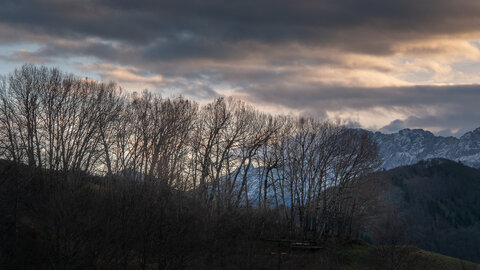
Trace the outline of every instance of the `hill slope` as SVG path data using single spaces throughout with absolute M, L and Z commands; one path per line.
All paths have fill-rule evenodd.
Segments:
M 84 174 L 73 174 L 40 170 L 0 160 L 0 215 L 5 218 L 0 220 L 0 269 L 7 269 L 210 269 L 391 269 L 392 264 L 398 269 L 428 269 L 442 270 L 480 269 L 476 265 L 456 259 L 423 251 L 413 247 L 368 245 L 357 241 L 347 241 L 332 239 L 322 244 L 322 249 L 317 252 L 300 252 L 290 249 L 280 252 L 276 244 L 262 239 L 270 239 L 278 233 L 277 223 L 266 216 L 244 211 L 228 212 L 214 220 L 205 219 L 206 211 L 186 194 L 179 193 L 160 185 L 127 179 L 117 176 L 113 179 L 95 177 Z
M 470 260 L 480 262 L 480 171 L 446 159 L 433 159 L 422 161 L 414 165 L 396 168 L 386 172 L 389 184 L 383 200 L 398 213 L 399 219 L 405 225 L 408 241 L 424 249 Z

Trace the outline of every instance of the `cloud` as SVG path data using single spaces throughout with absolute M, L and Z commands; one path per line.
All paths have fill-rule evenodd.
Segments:
M 146 88 L 167 94 L 180 94 L 204 100 L 227 94 L 243 98 L 269 111 L 316 115 L 324 117 L 338 117 L 367 126 L 375 126 L 393 130 L 401 120 L 404 126 L 423 125 L 439 130 L 458 130 L 460 125 L 471 126 L 478 125 L 475 100 L 479 100 L 478 74 L 480 19 L 480 2 L 473 0 L 427 0 L 420 2 L 397 0 L 307 0 L 301 1 L 275 0 L 255 0 L 235 1 L 228 4 L 220 0 L 135 1 L 123 0 L 5 0 L 0 2 L 0 50 L 2 60 L 13 62 L 29 62 L 62 64 L 73 58 L 89 59 L 77 66 L 78 72 L 94 73 L 104 80 L 115 80 L 125 87 L 135 90 Z M 18 49 L 6 54 L 1 51 L 1 46 L 13 46 L 19 43 L 36 44 L 35 49 L 25 50 Z
M 6 0 L 0 4 L 0 21 L 5 24 L 14 25 L 16 29 L 58 37 L 95 37 L 107 40 L 115 40 L 126 44 L 149 45 L 151 54 L 156 54 L 160 57 L 208 56 L 217 53 L 231 54 L 235 52 L 235 46 L 238 42 L 255 41 L 266 44 L 278 44 L 294 42 L 311 46 L 336 47 L 346 51 L 360 52 L 374 55 L 395 53 L 395 46 L 402 42 L 416 40 L 425 40 L 443 35 L 462 35 L 477 32 L 480 25 L 480 4 L 473 0 L 461 0 L 453 2 L 449 0 L 429 0 L 416 3 L 399 0 L 368 0 L 360 2 L 352 0 L 342 0 L 338 1 L 324 0 L 295 2 L 284 0 L 269 0 L 263 1 L 247 0 L 225 5 L 224 1 L 216 0 L 195 1 L 191 0 L 164 1 L 89 0 L 80 2 L 71 0 L 34 0 L 30 1 Z
M 81 69 L 91 72 L 92 70 L 99 74 L 101 80 L 106 81 L 113 81 L 126 88 L 131 91 L 141 91 L 148 89 L 170 96 L 177 96 L 182 95 L 199 100 L 212 99 L 221 95 L 214 90 L 206 83 L 200 80 L 192 81 L 182 77 L 165 79 L 161 74 L 151 74 L 135 67 L 131 66 L 120 66 L 109 64 L 83 64 Z
M 18 49 L 13 52 L 13 54 L 7 56 L 1 55 L 0 54 L 0 58 L 4 60 L 4 61 L 15 62 L 21 62 L 30 63 L 41 64 L 46 63 L 50 61 L 51 60 L 47 57 L 42 56 L 30 51 L 23 49 Z
M 399 119 L 397 119 L 391 122 L 387 125 L 379 129 L 380 132 L 387 133 L 394 133 L 405 128 L 406 128 L 405 122 Z
M 142 72 L 137 68 L 133 67 L 117 66 L 110 64 L 85 64 L 82 68 L 86 70 L 96 70 L 100 72 L 100 77 L 104 80 L 112 80 L 117 82 L 121 84 L 134 84 L 136 83 L 152 85 L 158 87 L 164 86 L 164 78 L 160 75 L 155 75 L 141 74 Z
M 295 91 L 291 91 L 289 87 L 279 84 L 250 89 L 249 96 L 252 102 L 259 101 L 267 101 L 301 111 L 316 111 L 320 115 L 331 115 L 346 119 L 356 119 L 361 115 L 359 122 L 365 126 L 382 127 L 381 123 L 387 121 L 386 125 L 393 120 L 401 118 L 402 122 L 394 122 L 383 129 L 393 131 L 401 125 L 402 128 L 409 127 L 427 128 L 435 132 L 447 129 L 452 130 L 468 130 L 480 126 L 480 112 L 477 108 L 480 97 L 480 85 L 428 86 L 411 86 L 370 88 L 364 87 L 348 87 L 330 86 L 315 84 L 298 85 Z

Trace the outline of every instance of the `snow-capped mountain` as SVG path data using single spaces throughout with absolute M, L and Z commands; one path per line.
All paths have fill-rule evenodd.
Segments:
M 384 134 L 380 132 L 371 133 L 376 142 L 378 143 L 380 155 L 383 159 L 382 167 L 388 169 L 405 165 L 414 164 L 421 160 L 433 158 L 444 158 L 461 162 L 471 167 L 480 168 L 480 127 L 473 131 L 468 132 L 459 138 L 436 136 L 430 132 L 422 129 L 404 129 L 392 134 Z

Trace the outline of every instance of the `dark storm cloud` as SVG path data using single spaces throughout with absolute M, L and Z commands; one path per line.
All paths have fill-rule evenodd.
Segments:
M 350 54 L 357 54 L 382 57 L 391 57 L 399 53 L 399 45 L 465 36 L 478 36 L 480 28 L 480 2 L 475 0 L 433 0 L 417 1 L 395 0 L 310 0 L 302 1 L 280 0 L 251 0 L 235 1 L 213 0 L 138 0 L 2 0 L 0 4 L 0 43 L 36 43 L 37 47 L 34 51 L 18 50 L 14 54 L 1 56 L 2 60 L 47 62 L 52 59 L 67 59 L 71 56 L 87 56 L 112 65 L 138 68 L 138 75 L 148 74 L 144 81 L 151 82 L 150 76 L 160 75 L 166 79 L 151 84 L 160 85 L 201 98 L 211 98 L 219 95 L 214 85 L 227 84 L 254 102 L 280 105 L 284 107 L 325 116 L 329 110 L 365 110 L 375 107 L 411 112 L 410 117 L 385 128 L 403 125 L 431 125 L 449 127 L 479 125 L 480 114 L 476 104 L 480 98 L 480 86 L 363 87 L 369 83 L 354 84 L 358 74 L 343 76 L 345 71 L 359 69 L 373 71 L 375 76 L 385 74 L 394 79 L 395 66 L 378 61 L 365 61 L 352 64 Z M 461 47 L 423 45 L 402 47 L 410 55 L 446 54 Z M 328 79 L 329 73 L 314 73 L 317 68 L 337 69 L 336 76 L 348 78 L 330 83 L 316 79 Z M 436 108 L 436 114 L 414 115 L 425 107 Z M 97 70 L 99 74 L 105 74 L 105 79 L 123 80 L 121 76 L 114 77 L 105 70 Z M 396 85 L 399 81 L 385 79 L 384 85 Z M 421 66 L 417 70 L 427 73 L 433 71 Z M 381 80 L 371 75 L 365 81 Z
M 306 1 L 269 0 L 261 1 L 254 0 L 236 1 L 207 0 L 201 1 L 187 0 L 165 1 L 105 1 L 15 0 L 0 3 L 0 22 L 28 32 L 62 38 L 95 37 L 145 47 L 145 56 L 162 59 L 176 57 L 204 57 L 215 58 L 219 55 L 230 53 L 237 54 L 235 43 L 246 41 L 255 41 L 267 44 L 289 43 L 296 42 L 313 46 L 336 46 L 343 50 L 364 52 L 374 54 L 392 54 L 392 47 L 397 41 L 427 38 L 432 35 L 465 33 L 478 30 L 480 25 L 480 4 L 476 1 L 431 0 L 418 2 L 399 0 L 366 0 L 362 1 L 350 0 L 330 1 L 326 0 Z
M 410 115 L 407 119 L 393 121 L 381 130 L 385 132 L 394 132 L 403 128 L 412 127 L 443 129 L 442 135 L 460 135 L 467 131 L 480 126 L 480 111 L 477 104 L 480 100 L 480 85 L 435 86 L 389 87 L 368 88 L 364 87 L 345 87 L 308 84 L 298 86 L 294 92 L 289 86 L 285 87 L 281 85 L 262 86 L 249 89 L 249 95 L 252 100 L 274 103 L 297 110 L 309 112 L 315 112 L 319 115 L 326 115 L 326 111 L 359 110 L 364 110 L 374 107 L 379 107 L 391 111 L 399 111 Z
M 378 87 L 374 88 L 366 87 L 350 87 L 334 86 L 319 84 L 307 84 L 303 85 L 297 85 L 296 90 L 291 90 L 291 86 L 282 84 L 264 85 L 253 87 L 247 90 L 252 99 L 258 99 L 263 100 L 272 99 L 271 101 L 291 108 L 314 107 L 322 108 L 326 110 L 355 109 L 366 109 L 373 106 L 392 107 L 396 106 L 401 107 L 418 107 L 433 104 L 437 104 L 443 108 L 448 109 L 444 106 L 452 106 L 473 108 L 478 105 L 480 98 L 480 85 L 435 86 L 390 87 Z

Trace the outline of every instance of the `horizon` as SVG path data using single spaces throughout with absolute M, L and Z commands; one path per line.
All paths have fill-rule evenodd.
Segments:
M 364 1 L 360 4 L 354 1 L 306 1 L 299 3 L 284 1 L 247 1 L 226 4 L 221 1 L 211 0 L 199 2 L 187 0 L 173 2 L 167 1 L 109 1 L 91 0 L 80 3 L 74 1 L 38 0 L 17 2 L 8 0 L 0 2 L 0 74 L 5 75 L 23 63 L 41 64 L 99 81 L 114 81 L 127 90 L 138 91 L 145 89 L 167 96 L 182 95 L 203 104 L 219 96 L 232 96 L 248 103 L 264 112 L 312 116 L 333 120 L 337 119 L 368 130 L 394 133 L 405 128 L 428 130 L 438 136 L 459 136 L 480 127 L 478 104 L 480 100 L 480 21 L 477 16 L 480 12 L 480 4 L 473 0 L 451 1 L 424 1 L 420 3 L 409 3 L 398 0 L 382 1 L 378 0 Z

